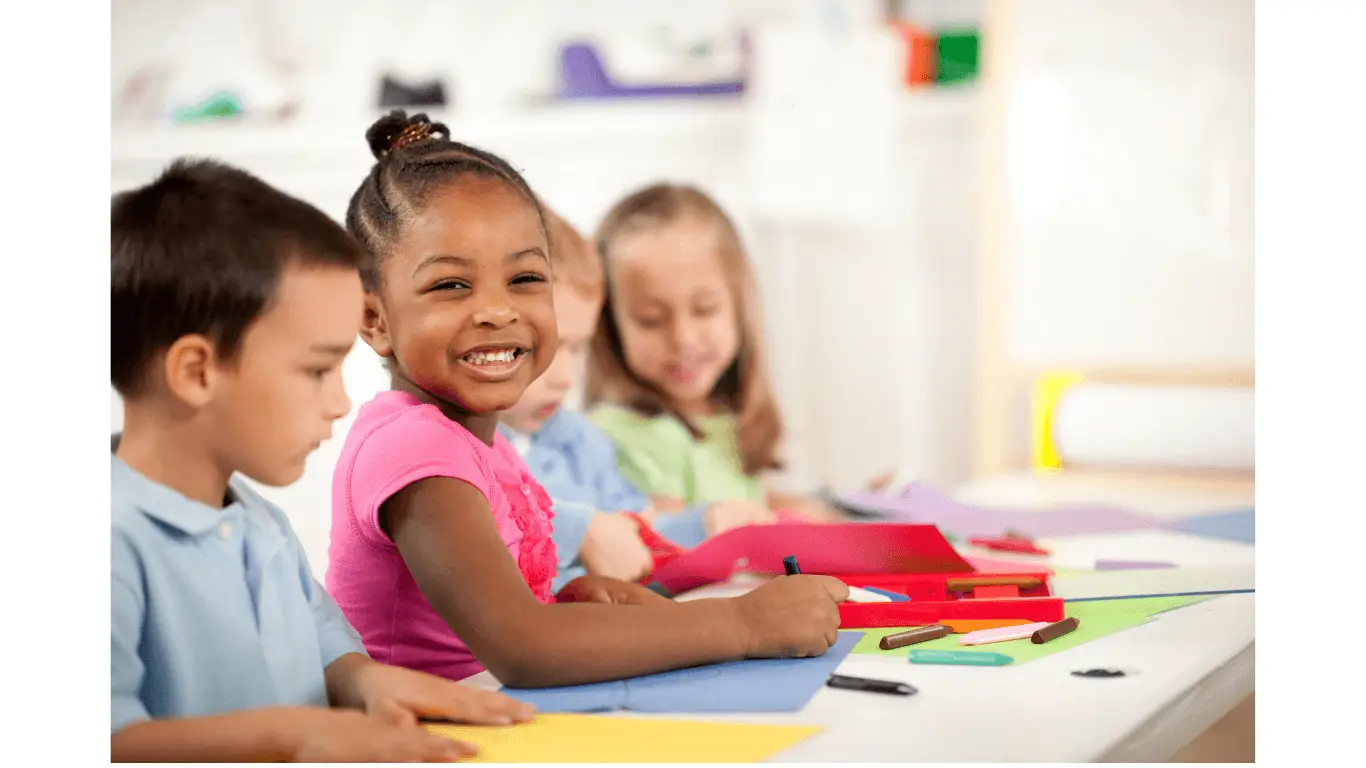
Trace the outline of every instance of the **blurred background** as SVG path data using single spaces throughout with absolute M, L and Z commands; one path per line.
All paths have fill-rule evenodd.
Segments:
M 1172 486 L 1188 494 L 1149 503 L 1200 504 L 1251 494 L 1253 329 L 1253 13 L 1251 0 L 677 0 L 673 2 L 500 0 L 113 0 L 112 189 L 144 184 L 177 155 L 213 156 L 245 168 L 338 217 L 372 162 L 362 134 L 372 119 L 393 106 L 425 111 L 450 126 L 455 137 L 503 155 L 572 223 L 589 233 L 614 200 L 660 179 L 697 184 L 712 193 L 738 222 L 759 275 L 778 392 L 788 427 L 787 470 L 777 483 L 793 490 L 857 487 L 885 470 L 971 498 L 1016 504 L 1095 496 L 1131 477 L 1152 497 Z M 287 508 L 319 574 L 326 568 L 330 478 L 349 418 L 295 486 L 265 491 Z M 388 384 L 376 357 L 361 343 L 344 371 L 352 400 L 361 404 Z

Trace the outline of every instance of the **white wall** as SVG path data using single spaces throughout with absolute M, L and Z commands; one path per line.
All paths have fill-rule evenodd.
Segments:
M 457 90 L 457 108 L 442 115 L 458 137 L 504 155 L 525 172 L 530 183 L 574 224 L 590 230 L 614 201 L 634 187 L 662 179 L 696 183 L 712 192 L 738 221 L 760 276 L 779 398 L 787 417 L 789 471 L 778 481 L 791 488 L 860 484 L 876 473 L 908 463 L 922 476 L 948 485 L 964 478 L 967 469 L 972 297 L 975 94 L 972 90 L 896 96 L 887 155 L 893 187 L 868 200 L 892 212 L 875 228 L 791 222 L 758 207 L 749 167 L 766 118 L 741 102 L 535 107 L 485 101 L 466 109 Z M 341 218 L 346 202 L 370 165 L 362 133 L 376 111 L 359 101 L 352 111 L 337 105 L 329 115 L 308 111 L 291 127 L 266 126 L 256 121 L 191 128 L 126 122 L 114 128 L 112 186 L 115 190 L 145 183 L 175 155 L 210 155 L 237 164 Z M 330 516 L 330 477 L 350 417 L 311 459 L 303 479 L 288 489 L 266 489 L 291 515 L 317 571 L 323 571 Z M 553 19 L 525 36 L 537 40 L 574 25 L 612 29 L 646 23 L 626 10 L 609 25 L 603 20 L 623 3 L 573 4 L 587 15 Z M 352 400 L 360 404 L 387 385 L 378 360 L 362 344 L 346 363 L 344 374 Z M 858 138 L 835 134 L 810 137 L 829 144 L 828 154 L 792 157 L 808 188 L 817 188 Z M 208 18 L 223 36 L 231 25 L 220 15 L 176 25 L 180 55 L 211 71 L 191 41 Z M 739 3 L 744 14 L 787 13 L 801 4 Z M 518 16 L 515 2 L 489 19 L 490 37 Z M 845 3 L 845 25 L 879 4 Z M 157 25 L 132 26 L 130 40 Z
M 1020 363 L 1129 366 L 1242 365 L 1253 361 L 1253 3 L 1249 0 L 1017 0 L 1009 43 L 1006 139 L 1009 143 L 1009 192 L 1005 263 L 1011 278 L 1005 321 L 1011 355 Z

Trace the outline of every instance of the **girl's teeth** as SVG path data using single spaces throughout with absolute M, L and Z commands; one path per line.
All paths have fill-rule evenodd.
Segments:
M 466 355 L 463 359 L 476 365 L 501 364 L 511 363 L 515 358 L 515 350 L 508 349 L 495 352 L 477 352 Z

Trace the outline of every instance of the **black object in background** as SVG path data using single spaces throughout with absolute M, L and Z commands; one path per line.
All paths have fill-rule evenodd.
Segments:
M 447 106 L 444 84 L 439 80 L 410 84 L 401 83 L 389 75 L 385 75 L 382 80 L 379 100 L 381 108 L 423 107 Z

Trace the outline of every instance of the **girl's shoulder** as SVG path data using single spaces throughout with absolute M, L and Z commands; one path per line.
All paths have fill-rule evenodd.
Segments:
M 692 438 L 686 427 L 676 418 L 670 414 L 648 415 L 629 407 L 616 404 L 599 404 L 588 412 L 589 419 L 616 443 L 646 441 L 692 442 Z
M 383 392 L 361 408 L 347 438 L 337 470 L 355 474 L 385 476 L 399 468 L 421 466 L 459 472 L 462 478 L 483 480 L 475 485 L 485 492 L 492 479 L 490 448 L 459 424 L 449 419 L 434 406 L 402 392 Z

